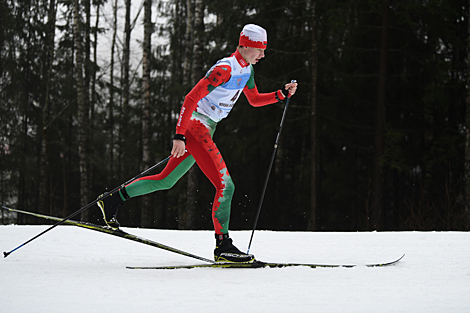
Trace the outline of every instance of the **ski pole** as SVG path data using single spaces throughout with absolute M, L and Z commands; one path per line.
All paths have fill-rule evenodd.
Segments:
M 70 219 L 81 213 L 97 203 L 99 199 L 95 199 L 95 200 L 91 202 L 77 211 L 71 214 L 60 221 L 56 223 L 40 233 L 12 250 L 8 252 L 3 252 L 5 258 L 15 251 L 19 249 L 29 243 L 41 236 Z M 169 160 L 170 156 L 168 157 L 139 174 L 133 178 L 129 180 L 123 184 L 108 192 L 105 192 L 100 200 L 104 199 L 113 193 L 118 191 L 122 187 L 127 185 L 139 178 L 145 176 L 149 172 L 163 164 Z
M 283 126 L 289 102 L 291 95 L 292 94 L 288 93 L 286 102 L 279 129 L 274 146 L 274 150 L 272 156 L 268 170 L 264 186 L 262 192 L 254 224 L 250 240 L 248 245 L 247 254 L 249 254 L 250 249 L 256 227 L 259 217 L 262 205 L 267 187 L 270 175 L 271 170 L 274 162 L 279 142 L 280 136 Z M 296 83 L 297 81 L 292 79 L 291 83 Z

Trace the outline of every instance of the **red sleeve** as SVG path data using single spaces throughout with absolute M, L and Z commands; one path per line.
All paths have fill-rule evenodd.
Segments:
M 282 100 L 285 98 L 279 92 L 279 91 L 268 93 L 259 93 L 256 85 L 253 86 L 255 87 L 250 89 L 247 84 L 244 89 L 243 91 L 249 102 L 251 106 L 257 107 L 264 106 L 273 103 L 278 102 L 277 98 L 276 97 L 276 92 L 277 94 L 279 99 Z
M 180 112 L 180 113 L 176 128 L 176 134 L 180 134 L 184 135 L 186 131 L 189 120 L 192 114 L 195 110 L 197 106 L 198 101 L 206 96 L 213 90 L 217 87 L 225 83 L 230 80 L 231 74 L 231 67 L 227 65 L 221 65 L 217 66 L 196 84 L 193 88 L 186 96 Z

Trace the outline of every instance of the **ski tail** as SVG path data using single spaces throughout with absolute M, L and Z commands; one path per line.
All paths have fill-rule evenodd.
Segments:
M 82 222 L 71 220 L 67 220 L 62 223 L 64 224 L 71 225 L 91 230 L 100 232 L 119 237 L 137 242 L 168 251 L 203 261 L 209 263 L 215 263 L 215 261 L 190 253 L 156 242 L 152 240 L 140 237 L 126 232 L 119 229 L 115 230 L 108 227 L 86 222 Z M 38 213 L 9 208 L 4 206 L 0 206 L 4 209 L 9 211 L 14 212 L 25 214 L 37 217 L 55 221 L 61 221 L 64 219 L 57 217 L 45 215 Z

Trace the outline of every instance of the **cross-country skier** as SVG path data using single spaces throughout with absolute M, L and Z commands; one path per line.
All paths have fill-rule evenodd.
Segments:
M 267 47 L 267 31 L 261 27 L 253 24 L 249 24 L 244 26 L 239 38 L 239 44 L 235 52 L 229 57 L 224 58 L 218 61 L 185 97 L 177 123 L 170 160 L 164 169 L 160 174 L 145 177 L 138 179 L 98 202 L 103 214 L 106 225 L 117 230 L 120 226 L 116 218 L 120 205 L 131 198 L 171 188 L 196 162 L 202 171 L 217 189 L 212 209 L 212 216 L 216 240 L 216 247 L 214 251 L 214 257 L 216 262 L 254 262 L 254 255 L 243 253 L 234 246 L 228 232 L 232 198 L 234 191 L 234 185 L 220 152 L 212 139 L 217 124 L 229 114 L 240 95 L 243 92 L 252 106 L 257 107 L 263 106 L 283 100 L 289 92 L 292 96 L 296 91 L 298 83 L 288 83 L 280 90 L 269 93 L 259 93 L 255 83 L 253 65 L 265 57 L 264 52 Z

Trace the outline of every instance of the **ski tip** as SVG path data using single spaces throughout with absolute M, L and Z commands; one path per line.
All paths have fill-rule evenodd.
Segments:
M 365 265 L 368 267 L 381 267 L 385 266 L 394 265 L 400 261 L 405 257 L 405 255 L 404 253 L 401 257 L 393 261 L 386 263 L 369 264 Z
M 394 262 L 398 262 L 402 260 L 405 256 L 405 254 L 404 254 Z

